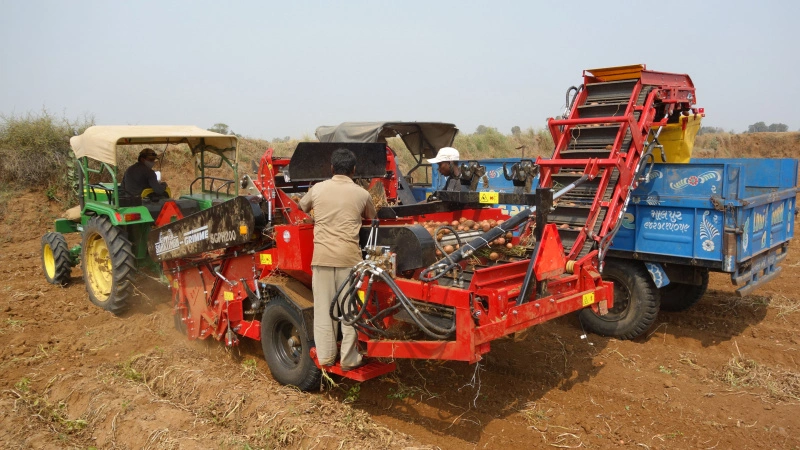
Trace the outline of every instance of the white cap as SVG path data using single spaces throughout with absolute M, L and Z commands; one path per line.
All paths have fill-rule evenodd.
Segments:
M 461 158 L 458 150 L 454 148 L 450 147 L 442 147 L 438 152 L 435 158 L 429 159 L 427 161 L 432 164 L 441 162 L 446 161 L 457 161 Z

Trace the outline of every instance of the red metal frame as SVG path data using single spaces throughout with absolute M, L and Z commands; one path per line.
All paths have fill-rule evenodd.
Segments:
M 410 278 L 397 277 L 394 282 L 408 299 L 452 308 L 456 325 L 455 336 L 449 340 L 402 340 L 374 339 L 360 333 L 370 357 L 436 359 L 476 362 L 489 350 L 491 341 L 554 318 L 588 307 L 600 312 L 613 306 L 613 284 L 601 280 L 596 250 L 576 261 L 569 274 L 565 272 L 567 259 L 575 259 L 585 239 L 599 239 L 613 228 L 618 213 L 622 209 L 650 128 L 665 121 L 655 121 L 654 103 L 657 99 L 670 110 L 680 103 L 690 103 L 694 89 L 688 76 L 642 71 L 640 80 L 631 97 L 636 98 L 644 85 L 655 86 L 641 106 L 630 105 L 623 117 L 578 119 L 577 107 L 586 101 L 587 91 L 581 90 L 567 119 L 547 120 L 557 146 L 551 160 L 539 159 L 541 186 L 551 186 L 553 174 L 564 168 L 581 168 L 591 179 L 604 169 L 590 217 L 571 251 L 566 256 L 555 224 L 545 224 L 533 264 L 537 288 L 528 303 L 516 304 L 530 261 L 525 259 L 498 264 L 482 258 L 467 287 L 457 287 L 418 280 L 421 269 Z M 271 245 L 254 252 L 242 246 L 165 262 L 164 271 L 170 279 L 176 311 L 186 326 L 189 339 L 214 338 L 234 345 L 237 335 L 260 340 L 260 323 L 254 312 L 247 311 L 248 291 L 257 291 L 257 282 L 275 276 L 290 276 L 310 288 L 313 247 L 313 226 L 308 215 L 299 208 L 292 193 L 306 191 L 309 186 L 287 181 L 282 175 L 290 159 L 274 157 L 272 148 L 264 154 L 254 183 L 267 204 L 274 225 L 270 230 L 274 235 L 261 237 Z M 575 126 L 618 122 L 620 129 L 607 159 L 564 159 L 560 154 L 569 144 L 570 130 Z M 473 220 L 508 219 L 498 209 L 484 208 L 422 215 L 381 221 L 385 225 L 409 225 L 417 222 L 457 220 L 462 217 Z M 389 201 L 397 200 L 397 163 L 393 152 L 386 146 L 387 177 L 373 180 L 371 187 L 380 182 Z M 376 281 L 372 293 L 379 308 L 386 308 L 398 301 L 388 285 Z M 327 370 L 357 379 L 366 379 L 391 369 L 374 367 L 346 373 L 336 366 Z M 603 203 L 601 199 L 610 179 L 611 169 L 619 171 L 619 180 L 611 201 Z M 156 222 L 157 227 L 180 217 L 180 210 L 167 204 Z M 589 237 L 601 207 L 608 209 L 599 235 Z M 626 151 L 620 147 L 627 128 L 632 132 L 631 148 Z M 599 81 L 595 76 L 584 73 L 585 84 Z M 382 324 L 389 327 L 396 320 L 390 315 Z M 634 112 L 640 112 L 639 120 L 634 120 Z
M 568 259 L 576 259 L 587 238 L 599 241 L 615 227 L 619 214 L 623 210 L 631 187 L 635 184 L 634 173 L 645 149 L 644 145 L 652 127 L 666 125 L 666 116 L 678 107 L 688 111 L 695 100 L 694 86 L 688 75 L 674 74 L 644 70 L 643 64 L 637 72 L 639 80 L 631 93 L 630 100 L 624 115 L 612 117 L 579 118 L 579 107 L 587 102 L 588 89 L 580 90 L 566 119 L 548 119 L 548 126 L 555 141 L 555 150 L 551 160 L 536 160 L 540 167 L 540 186 L 552 185 L 552 174 L 566 167 L 579 168 L 586 166 L 591 160 L 562 158 L 561 154 L 569 145 L 572 128 L 581 125 L 620 124 L 609 158 L 596 160 L 597 166 L 604 169 L 586 224 L 580 232 L 568 254 Z M 614 168 L 619 172 L 618 180 L 610 201 L 602 201 Z M 590 237 L 601 207 L 608 208 L 598 234 Z M 595 76 L 589 71 L 584 71 L 584 85 L 605 81 Z M 665 106 L 665 117 L 659 120 L 655 118 L 656 110 L 654 106 L 656 99 Z M 645 87 L 652 88 L 642 105 L 636 105 L 634 101 Z M 630 149 L 621 148 L 628 129 L 631 135 Z M 640 115 L 638 121 L 634 118 L 637 111 Z

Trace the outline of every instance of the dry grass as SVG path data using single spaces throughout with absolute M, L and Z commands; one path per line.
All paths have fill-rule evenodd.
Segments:
M 67 401 L 51 401 L 47 392 L 57 377 L 53 377 L 41 393 L 34 389 L 29 379 L 24 378 L 15 384 L 14 389 L 3 391 L 14 400 L 13 413 L 22 416 L 27 416 L 44 424 L 65 443 L 77 446 L 89 437 L 90 422 L 86 417 L 70 418 Z
M 543 442 L 549 446 L 559 448 L 578 448 L 584 446 L 580 434 L 580 429 L 560 426 L 552 423 L 553 409 L 542 405 L 536 402 L 528 402 L 520 412 L 528 423 L 530 428 L 538 432 Z
M 777 317 L 785 320 L 787 315 L 800 311 L 800 300 L 788 297 L 780 294 L 770 296 L 752 295 L 741 297 L 734 295 L 728 295 L 720 299 L 716 306 L 721 308 L 723 314 L 733 314 L 737 315 L 744 311 L 757 311 L 763 308 L 769 308 L 777 310 Z
M 761 389 L 765 392 L 763 396 L 782 401 L 800 401 L 800 373 L 779 367 L 772 367 L 747 358 L 740 352 L 731 358 L 728 362 L 717 374 L 717 378 L 729 385 L 734 389 L 748 388 Z
M 321 442 L 323 448 L 342 447 L 376 448 L 400 444 L 393 432 L 376 424 L 366 412 L 352 409 L 349 405 L 334 401 L 322 395 L 302 393 L 291 387 L 281 386 L 259 370 L 255 360 L 248 359 L 237 365 L 231 365 L 230 370 L 240 370 L 239 377 L 230 375 L 225 379 L 219 378 L 219 363 L 200 357 L 204 363 L 216 365 L 213 372 L 205 370 L 198 362 L 198 355 L 154 352 L 138 355 L 112 368 L 112 375 L 145 387 L 150 394 L 153 402 L 162 403 L 187 412 L 195 417 L 195 421 L 223 429 L 230 435 L 230 445 L 237 448 L 292 448 L 309 447 Z M 150 435 L 151 446 L 170 448 L 169 429 Z

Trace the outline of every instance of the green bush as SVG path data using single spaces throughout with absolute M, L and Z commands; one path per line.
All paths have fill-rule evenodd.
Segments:
M 71 121 L 65 118 L 57 118 L 45 110 L 38 114 L 29 113 L 23 116 L 10 116 L 0 115 L 0 157 L 4 163 L 0 167 L 0 182 L 26 187 L 40 186 L 48 192 L 48 197 L 67 203 L 73 200 L 74 166 L 74 158 L 69 145 L 69 138 L 82 132 L 94 123 L 94 118 L 88 117 Z

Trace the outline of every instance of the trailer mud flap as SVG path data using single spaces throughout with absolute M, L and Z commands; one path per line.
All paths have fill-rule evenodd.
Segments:
M 151 230 L 148 237 L 148 252 L 153 259 L 159 262 L 243 244 L 251 241 L 255 235 L 255 227 L 264 225 L 264 219 L 258 198 L 241 196 L 188 216 L 175 222 Z
M 670 280 L 662 266 L 658 263 L 644 262 L 645 266 L 653 281 L 657 288 L 663 287 L 669 284 Z

